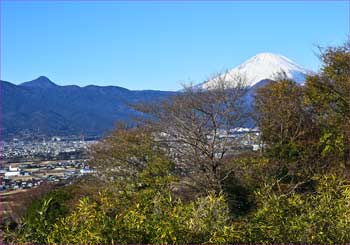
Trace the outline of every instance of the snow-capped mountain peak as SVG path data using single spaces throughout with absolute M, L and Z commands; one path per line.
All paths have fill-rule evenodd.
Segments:
M 259 53 L 253 57 L 236 67 L 224 74 L 216 77 L 201 84 L 200 86 L 205 89 L 209 89 L 215 86 L 219 82 L 225 81 L 234 86 L 237 80 L 237 78 L 241 78 L 248 86 L 253 86 L 260 81 L 267 79 L 275 80 L 280 77 L 283 72 L 288 78 L 293 79 L 299 83 L 303 83 L 305 79 L 306 75 L 311 72 L 302 67 L 286 57 L 278 54 L 268 53 Z

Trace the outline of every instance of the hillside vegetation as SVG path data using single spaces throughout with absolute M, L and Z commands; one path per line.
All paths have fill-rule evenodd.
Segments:
M 247 113 L 242 102 L 247 90 L 243 82 L 236 82 L 237 87 L 228 89 L 223 83 L 214 89 L 206 90 L 195 88 L 186 88 L 183 93 L 161 103 L 135 105 L 136 109 L 149 114 L 148 118 L 139 121 L 138 127 L 130 128 L 120 126 L 91 150 L 91 163 L 99 174 L 92 175 L 71 186 L 50 192 L 32 204 L 17 226 L 9 226 L 2 236 L 9 243 L 71 244 L 184 243 L 350 243 L 350 44 L 324 49 L 321 54 L 322 68 L 318 74 L 308 76 L 303 87 L 286 77 L 276 81 L 270 81 L 255 93 L 255 114 Z M 253 116 L 261 132 L 262 149 L 259 153 L 242 151 L 234 154 L 229 150 L 238 143 L 220 136 L 241 125 Z

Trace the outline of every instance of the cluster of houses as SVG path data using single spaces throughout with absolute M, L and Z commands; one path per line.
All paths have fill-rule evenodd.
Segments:
M 44 160 L 52 160 L 65 158 L 66 159 L 70 158 L 74 159 L 85 154 L 90 145 L 94 144 L 97 141 L 73 140 L 63 140 L 58 137 L 53 137 L 49 140 L 35 141 L 28 142 L 23 140 L 18 139 L 14 139 L 8 142 L 2 142 L 2 150 L 1 159 L 8 161 L 14 161 L 35 160 L 39 159 Z
M 73 138 L 67 138 L 53 137 L 49 139 L 35 140 L 29 140 L 25 138 L 14 138 L 8 142 L 1 141 L 2 148 L 0 157 L 1 162 L 0 171 L 0 190 L 3 191 L 32 188 L 46 182 L 66 182 L 83 175 L 94 171 L 88 167 L 87 160 L 80 159 L 87 159 L 87 151 L 90 146 L 96 142 L 96 139 L 88 140 Z
M 221 155 L 222 148 L 226 148 L 225 151 L 227 155 L 236 154 L 241 152 L 252 151 L 258 151 L 262 149 L 263 145 L 260 136 L 260 132 L 258 128 L 248 128 L 238 127 L 231 129 L 219 129 L 214 132 L 208 133 L 207 137 L 208 141 L 212 140 L 213 141 L 215 140 L 219 150 L 220 151 L 214 154 L 220 157 Z M 164 140 L 171 144 L 172 148 L 176 148 L 187 147 L 186 143 L 178 143 L 182 141 L 173 138 L 175 137 L 165 132 L 163 132 L 156 136 L 156 139 L 160 141 Z M 181 134 L 179 134 L 178 138 L 182 138 Z
M 6 191 L 20 189 L 25 189 L 32 188 L 41 184 L 44 182 L 53 182 L 68 181 L 83 175 L 94 172 L 87 164 L 87 160 L 71 160 L 67 161 L 62 161 L 52 162 L 48 164 L 47 163 L 35 164 L 36 163 L 30 164 L 26 163 L 24 164 L 20 164 L 15 167 L 10 164 L 6 167 L 0 170 L 0 191 Z
M 35 178 L 28 180 L 14 180 L 7 178 L 1 181 L 0 187 L 0 191 L 12 190 L 25 189 L 29 189 L 38 186 L 44 182 L 44 180 L 40 179 L 35 179 Z

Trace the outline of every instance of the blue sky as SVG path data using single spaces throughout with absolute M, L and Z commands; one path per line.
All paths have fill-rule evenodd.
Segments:
M 346 41 L 349 31 L 349 1 L 224 1 L 220 2 L 200 1 L 185 2 L 181 1 L 154 2 L 136 1 L 108 1 L 104 2 L 90 1 L 7 1 L 1 0 L 1 79 L 13 82 L 17 84 L 44 75 L 59 85 L 76 84 L 82 86 L 90 84 L 105 85 L 116 85 L 132 89 L 179 90 L 182 83 L 199 83 L 213 74 L 233 67 L 260 52 L 270 52 L 283 54 L 293 60 L 309 69 L 318 70 L 319 62 L 317 55 L 317 45 L 326 46 L 340 45 Z

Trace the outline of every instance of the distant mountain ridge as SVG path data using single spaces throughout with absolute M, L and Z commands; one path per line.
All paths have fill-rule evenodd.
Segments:
M 130 104 L 149 102 L 158 102 L 180 92 L 173 92 L 152 90 L 134 91 L 116 86 L 99 86 L 91 85 L 80 87 L 75 85 L 59 86 L 43 75 L 36 79 L 17 85 L 0 80 L 2 111 L 2 136 L 6 138 L 16 135 L 24 131 L 44 135 L 102 135 L 111 130 L 117 121 L 132 122 L 135 116 L 146 116 L 133 109 Z M 238 76 L 243 76 L 250 88 L 244 98 L 247 112 L 253 110 L 254 97 L 257 89 L 277 79 L 282 71 L 289 78 L 301 84 L 303 83 L 307 75 L 312 72 L 302 67 L 284 56 L 270 53 L 262 53 L 255 56 L 224 74 L 195 86 L 198 88 L 209 89 L 215 86 L 217 82 L 222 82 L 226 79 L 231 80 Z M 248 127 L 255 127 L 254 122 L 250 120 Z
M 43 76 L 38 77 L 38 78 L 31 81 L 25 82 L 20 84 L 20 86 L 28 87 L 39 88 L 54 88 L 58 86 L 49 79 L 48 78 L 44 76 Z
M 130 104 L 159 101 L 175 94 L 175 92 L 159 91 L 154 90 L 134 91 L 115 86 L 107 86 L 105 87 L 92 85 L 81 87 L 75 85 L 59 86 L 46 77 L 42 76 L 34 80 L 17 85 L 5 81 L 1 81 L 2 125 L 2 136 L 5 138 L 19 134 L 24 131 L 48 136 L 57 135 L 63 136 L 68 135 L 102 135 L 112 129 L 117 121 L 125 121 L 131 123 L 133 118 L 137 116 L 143 116 L 140 112 L 136 111 L 130 107 Z

